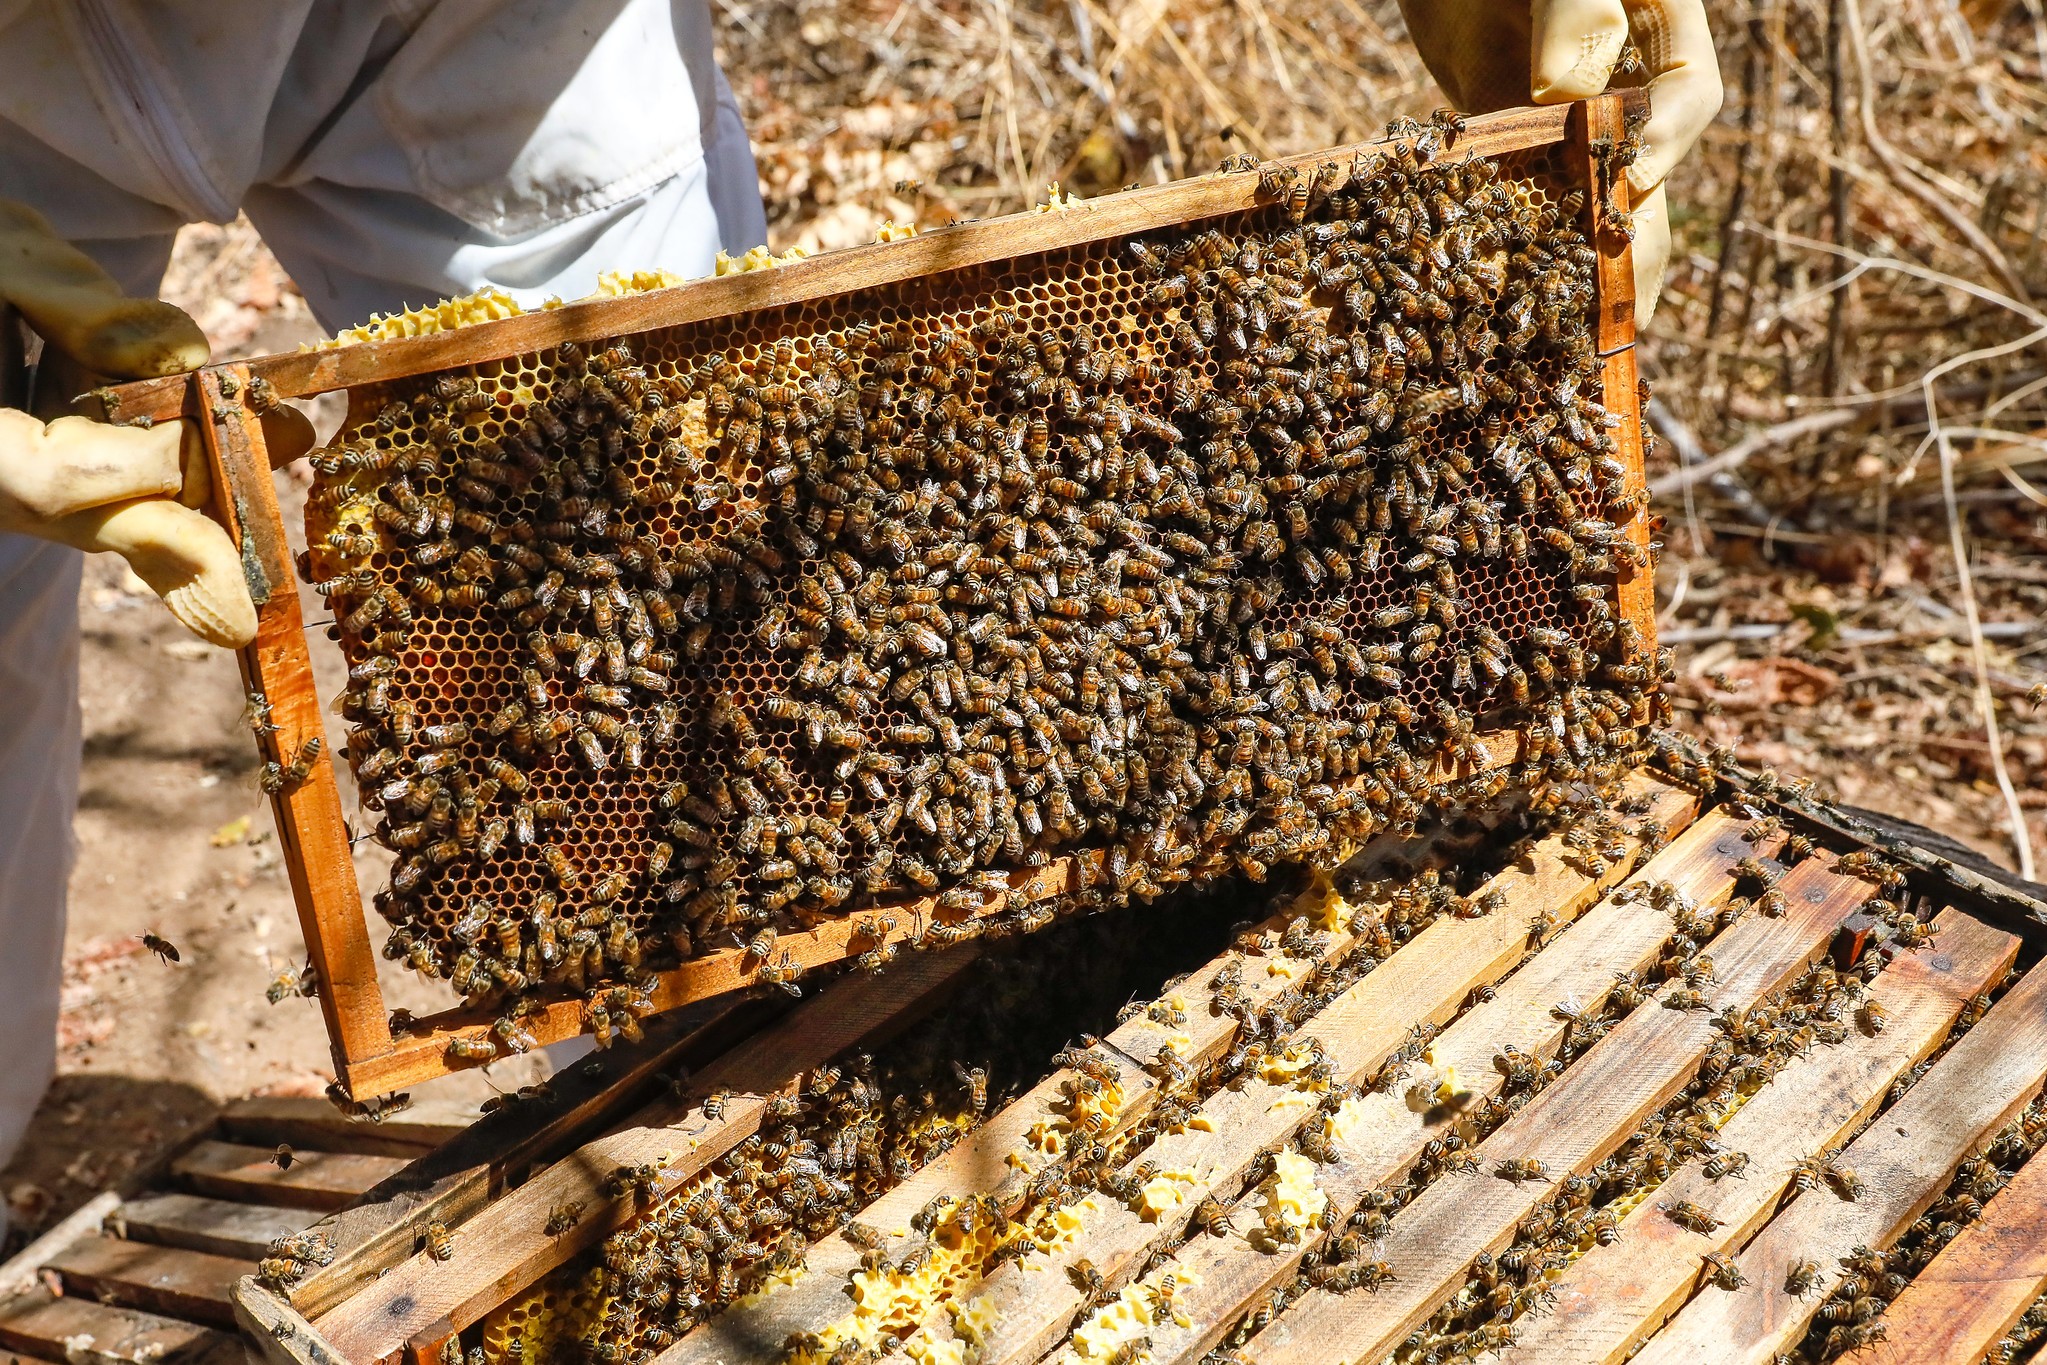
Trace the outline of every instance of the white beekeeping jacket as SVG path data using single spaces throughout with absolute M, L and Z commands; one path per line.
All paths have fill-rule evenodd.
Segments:
M 163 266 L 170 234 L 187 221 L 227 222 L 245 208 L 326 323 L 355 321 L 366 312 L 493 284 L 530 297 L 587 293 L 598 269 L 656 268 L 703 274 L 719 245 L 740 252 L 765 236 L 744 130 L 714 60 L 706 0 L 0 0 L 0 193 L 32 204 L 131 286 Z

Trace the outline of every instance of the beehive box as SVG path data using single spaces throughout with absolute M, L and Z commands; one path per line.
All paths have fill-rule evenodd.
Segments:
M 203 371 L 189 383 L 259 595 L 262 635 L 244 659 L 341 1083 L 357 1099 L 583 1031 L 631 1037 L 643 1016 L 748 984 L 788 985 L 819 964 L 1038 928 L 1068 910 L 1302 860 L 1331 866 L 1372 835 L 1505 787 L 1597 778 L 1617 764 L 1652 705 L 1653 634 L 1626 236 L 1623 107 L 1620 99 L 1401 129 L 1389 140 L 688 285 L 416 337 Z M 305 569 L 327 597 L 350 673 L 346 754 L 397 865 L 374 905 L 395 927 L 386 953 L 451 983 L 465 1004 L 397 1029 L 385 1018 L 255 415 L 276 397 L 346 388 L 350 417 L 315 463 Z M 169 383 L 117 391 L 122 417 L 173 407 Z
M 477 1127 L 459 1159 L 440 1155 L 311 1230 L 320 1256 L 236 1291 L 255 1344 L 277 1363 L 609 1360 L 1176 1361 L 1654 1360 L 1715 1362 L 2026 1359 L 2047 1327 L 2047 1268 L 2036 1237 L 2047 1180 L 2045 905 L 1896 843 L 1873 852 L 1834 809 L 1722 769 L 1659 737 L 1676 771 L 1626 771 L 1595 805 L 1559 819 L 1507 803 L 1407 839 L 1374 840 L 1340 873 L 1280 888 L 1233 939 L 1185 905 L 1190 929 L 1131 1007 L 1031 1066 L 1005 1066 L 964 1019 L 1042 1026 L 1046 1010 L 987 1001 L 1074 925 L 1018 943 L 969 942 L 835 981 L 767 1023 L 731 1024 L 740 1042 L 652 1040 L 613 1059 L 627 1094 L 695 1048 L 672 1093 L 625 1117 L 565 1124 L 581 1093 L 525 1102 Z M 898 1059 L 927 1044 L 963 1063 L 959 1079 L 898 1102 Z M 1093 1024 L 1088 1003 L 1064 1000 L 1052 1034 Z M 1165 911 L 1133 905 L 1096 921 L 1102 934 Z M 936 1125 L 950 1126 L 918 1159 L 891 1160 Z M 574 1149 L 536 1162 L 538 1130 Z

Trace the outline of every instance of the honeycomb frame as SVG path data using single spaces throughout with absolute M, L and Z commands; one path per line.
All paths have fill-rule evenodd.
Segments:
M 463 331 L 202 371 L 184 401 L 202 414 L 227 498 L 221 511 L 252 567 L 251 578 L 282 587 L 290 582 L 274 498 L 253 474 L 266 465 L 257 413 L 259 377 L 279 396 L 349 388 L 354 424 L 400 389 L 414 392 L 452 368 L 485 375 L 544 348 L 654 331 L 704 332 L 773 310 L 845 308 L 864 291 L 907 286 L 946 270 L 948 283 L 974 274 L 988 279 L 1022 258 L 1103 261 L 1127 238 L 1276 210 L 1257 173 L 1243 172 L 1129 193 L 1072 210 L 975 224 L 760 272 L 480 325 Z M 259 593 L 262 636 L 243 658 L 246 680 L 268 698 L 276 731 L 264 739 L 266 754 L 293 779 L 273 795 L 343 1087 L 360 1100 L 487 1058 L 465 1058 L 455 1040 L 488 1038 L 488 1012 L 457 1007 L 397 1036 L 386 1021 L 328 756 L 306 745 L 322 733 L 291 592 Z M 1641 484 L 1641 445 L 1632 352 L 1632 286 L 1626 242 L 1609 215 L 1625 206 L 1625 180 L 1608 176 L 1599 150 L 1622 136 L 1622 99 L 1610 97 L 1584 105 L 1472 119 L 1442 157 L 1531 155 L 1550 159 L 1560 179 L 1587 187 L 1597 300 L 1585 321 L 1603 368 L 1603 405 L 1620 419 L 1613 436 L 1633 487 Z M 763 968 L 802 969 L 872 950 L 926 929 L 941 908 L 934 894 L 868 905 L 780 936 L 772 963 L 732 946 L 660 971 L 635 1006 L 662 1010 L 758 981 Z M 1015 871 L 973 914 L 1080 890 L 1094 874 L 1088 860 L 1062 857 Z M 591 1023 L 582 1001 L 546 1002 L 523 1020 L 532 1042 L 543 1043 L 583 1032 Z M 1653 645 L 1646 572 L 1622 575 L 1613 607 L 1636 628 L 1644 650 Z M 1458 765 L 1472 770 L 1515 759 L 1526 741 L 1512 730 L 1496 733 Z M 116 391 L 124 413 L 163 411 L 172 390 L 157 381 Z M 1382 143 L 1289 159 L 1300 169 L 1385 148 Z M 310 567 L 327 576 L 350 569 L 322 548 Z M 1640 511 L 1621 527 L 1639 547 L 1648 540 Z

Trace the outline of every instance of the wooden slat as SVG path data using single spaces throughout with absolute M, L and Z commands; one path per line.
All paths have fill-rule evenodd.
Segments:
M 1643 1365 L 1709 1360 L 1726 1365 L 1767 1362 L 1802 1336 L 1819 1304 L 1842 1274 L 1837 1260 L 1857 1245 L 1887 1246 L 1939 1197 L 1954 1168 L 2017 1115 L 2047 1079 L 2047 965 L 2035 966 L 1894 1105 L 1842 1152 L 1841 1159 L 1866 1186 L 1858 1199 L 1848 1202 L 1824 1190 L 1805 1194 L 1765 1226 L 1735 1260 L 1750 1282 L 1746 1288 L 1697 1296 L 1634 1358 Z M 1786 1267 L 1808 1258 L 1823 1268 L 1814 1294 L 1800 1301 L 1782 1292 Z
M 215 514 L 239 548 L 257 615 L 257 637 L 236 654 L 245 689 L 266 698 L 274 733 L 258 737 L 267 757 L 288 765 L 310 740 L 324 745 L 305 778 L 269 797 L 335 1065 L 345 1082 L 351 1060 L 389 1051 L 392 1042 L 353 862 L 353 850 L 333 770 L 334 745 L 325 733 L 291 558 L 260 422 L 244 405 L 250 373 L 244 364 L 201 371 L 192 386 L 190 411 L 210 464 Z
M 126 1239 L 254 1260 L 263 1256 L 271 1240 L 300 1232 L 316 1221 L 318 1215 L 308 1210 L 228 1201 L 180 1193 L 157 1193 L 123 1203 L 108 1220 L 110 1228 Z
M 231 1292 L 237 1320 L 245 1339 L 267 1365 L 345 1365 L 343 1358 L 320 1333 L 284 1299 L 250 1277 L 237 1281 Z
M 272 1149 L 210 1140 L 198 1144 L 172 1162 L 171 1175 L 193 1191 L 225 1199 L 323 1211 L 340 1208 L 382 1180 L 403 1169 L 406 1160 L 396 1157 L 316 1152 L 299 1153 L 288 1170 L 278 1169 Z
M 1014 1214 L 1031 1179 L 1058 1159 L 1027 1145 L 1026 1135 L 1039 1121 L 1055 1117 L 1072 1070 L 1061 1068 L 1052 1073 L 861 1212 L 858 1220 L 885 1232 L 906 1227 L 912 1215 L 940 1193 L 988 1192 Z M 864 1250 L 838 1232 L 812 1246 L 805 1257 L 806 1273 L 793 1284 L 775 1284 L 763 1297 L 710 1319 L 670 1350 L 668 1361 L 709 1361 L 745 1354 L 759 1341 L 782 1341 L 792 1332 L 814 1328 L 844 1313 L 844 1277 L 858 1267 Z M 1186 976 L 1175 992 L 1185 1000 L 1184 1051 L 1190 1065 L 1203 1065 L 1221 1055 L 1238 1033 L 1238 1018 L 1213 1006 L 1212 980 L 1227 968 L 1240 972 L 1246 1004 L 1262 1009 L 1286 997 L 1317 965 L 1341 958 L 1356 942 L 1347 929 L 1340 927 L 1322 938 L 1311 957 L 1233 947 Z M 1159 1092 L 1155 1080 L 1130 1062 L 1151 1057 L 1170 1032 L 1141 1013 L 1123 1022 L 1091 1050 L 1120 1071 L 1125 1094 L 1110 1133 L 1121 1133 L 1148 1114 Z M 1347 866 L 1366 873 L 1395 858 L 1423 867 L 1451 854 L 1459 840 L 1440 836 L 1403 839 L 1386 835 L 1372 841 Z M 1288 907 L 1249 931 L 1284 931 L 1293 911 Z
M 190 1322 L 74 1297 L 58 1298 L 42 1290 L 0 1302 L 0 1346 L 51 1360 L 65 1360 L 78 1365 L 213 1365 L 241 1354 L 235 1335 Z
M 291 1299 L 296 1311 L 315 1317 L 414 1252 L 422 1225 L 435 1218 L 452 1227 L 522 1177 L 530 1167 L 564 1152 L 574 1143 L 617 1122 L 648 1101 L 663 1072 L 678 1065 L 701 1065 L 764 1025 L 788 1004 L 778 1000 L 706 1002 L 687 1010 L 646 1020 L 644 1037 L 639 1043 L 618 1043 L 551 1076 L 547 1096 L 519 1101 L 479 1120 L 471 1129 L 364 1193 L 360 1202 L 322 1218 L 315 1229 L 335 1252 L 333 1261 L 294 1286 Z
M 228 1105 L 215 1121 L 219 1137 L 263 1147 L 285 1142 L 296 1148 L 413 1157 L 425 1154 L 463 1132 L 470 1125 L 455 1119 L 422 1119 L 403 1114 L 378 1122 L 347 1116 L 324 1098 L 301 1096 L 244 1098 Z
M 471 1217 L 457 1229 L 453 1259 L 435 1262 L 423 1249 L 315 1321 L 328 1340 L 350 1360 L 364 1361 L 387 1355 L 441 1322 L 462 1328 L 631 1218 L 637 1210 L 631 1196 L 612 1197 L 603 1188 L 618 1167 L 665 1161 L 655 1197 L 672 1191 L 758 1129 L 769 1098 L 797 1086 L 805 1075 L 845 1052 L 885 1035 L 947 989 L 977 955 L 977 945 L 970 943 L 944 950 L 911 955 L 880 974 L 841 977 L 784 1018 L 691 1078 L 692 1099 L 660 1101 L 635 1116 L 634 1124 L 584 1145 Z M 541 1231 L 552 1209 L 571 1203 L 584 1204 L 584 1216 L 567 1232 L 550 1237 Z M 701 1097 L 722 1090 L 731 1092 L 716 1120 L 705 1114 Z
M 1501 1159 L 1540 1158 L 1556 1178 L 1585 1171 L 1624 1142 L 1646 1117 L 1688 1083 L 1713 1037 L 1710 1011 L 1672 1010 L 1653 1002 L 1638 1009 L 1477 1148 L 1481 1172 L 1435 1183 L 1397 1216 L 1380 1253 L 1397 1278 L 1371 1295 L 1310 1291 L 1245 1346 L 1248 1356 L 1262 1365 L 1326 1360 L 1329 1342 L 1343 1342 L 1348 1356 L 1376 1359 L 1428 1318 L 1460 1286 L 1477 1254 L 1504 1248 L 1519 1222 L 1553 1192 L 1548 1182 L 1509 1182 L 1492 1172 Z M 1789 981 L 1825 950 L 1834 928 L 1869 895 L 1868 883 L 1833 875 L 1822 857 L 1802 861 L 1782 882 L 1789 906 L 1781 919 L 1750 917 L 1717 937 L 1710 947 L 1718 978 L 1703 991 L 1714 1011 L 1747 1008 Z
M 1657 911 L 1608 899 L 1587 913 L 1503 983 L 1492 1001 L 1473 1007 L 1433 1041 L 1434 1074 L 1454 1069 L 1481 1103 L 1504 1087 L 1497 1060 L 1510 1045 L 1542 1060 L 1554 1055 L 1566 1027 L 1550 1013 L 1554 1003 L 1573 997 L 1589 1012 L 1600 1009 L 1615 984 L 1614 972 L 1642 970 L 1654 962 L 1673 930 L 1669 919 Z M 1238 1200 L 1230 1229 L 1193 1237 L 1169 1262 L 1182 1286 L 1178 1305 L 1186 1322 L 1155 1325 L 1149 1355 L 1157 1365 L 1200 1358 L 1261 1296 L 1294 1276 L 1303 1257 L 1321 1246 L 1328 1233 L 1311 1228 L 1296 1245 L 1275 1249 L 1259 1238 L 1256 1191 Z M 1365 1096 L 1344 1140 L 1333 1145 L 1335 1159 L 1319 1167 L 1316 1180 L 1338 1227 L 1370 1190 L 1406 1174 L 1425 1144 L 1445 1129 L 1439 1117 L 1413 1111 L 1400 1092 Z M 1711 908 L 1732 895 L 1734 863 L 1772 847 L 1742 839 L 1743 822 L 1717 810 L 1699 819 L 1628 880 L 1632 883 L 1667 882 L 1700 907 Z
M 1886 1341 L 1845 1357 L 1858 1365 L 1942 1365 L 1979 1360 L 2047 1289 L 2047 1161 L 2035 1156 L 1986 1204 L 1980 1217 L 1968 1226 L 1921 1271 L 1884 1313 Z
M 1022 213 L 929 232 L 898 242 L 849 248 L 764 270 L 694 281 L 673 288 L 620 298 L 588 301 L 433 335 L 257 358 L 248 365 L 282 397 L 303 396 L 534 353 L 562 343 L 610 338 L 823 298 L 1026 254 L 1056 250 L 1250 209 L 1257 204 L 1257 172 L 1212 175 L 1106 196 L 1064 213 Z M 1510 110 L 1472 118 L 1440 161 L 1475 155 L 1498 155 L 1562 141 L 1572 105 Z M 178 416 L 185 375 L 116 386 L 114 417 Z M 1280 159 L 1283 164 L 1305 166 L 1385 146 L 1378 141 Z
M 1178 1233 L 1203 1197 L 1235 1195 L 1262 1151 L 1287 1140 L 1318 1112 L 1312 1100 L 1292 1085 L 1254 1078 L 1212 1096 L 1199 1107 L 1213 1128 L 1163 1135 L 1131 1162 L 1149 1161 L 1161 1170 L 1193 1173 L 1180 1206 L 1150 1222 L 1128 1206 L 1112 1202 L 1088 1215 L 1074 1241 L 1052 1253 L 1032 1253 L 996 1268 L 978 1288 L 955 1291 L 982 1300 L 992 1321 L 979 1343 L 978 1365 L 1035 1359 L 1063 1337 L 1084 1304 L 1083 1291 L 1065 1271 L 1085 1258 L 1102 1274 L 1105 1288 L 1116 1289 L 1134 1272 L 1147 1250 Z M 1538 843 L 1520 864 L 1492 878 L 1483 890 L 1504 892 L 1507 907 L 1477 918 L 1442 917 L 1399 949 L 1388 961 L 1338 996 L 1290 1036 L 1290 1041 L 1313 1041 L 1332 1064 L 1336 1084 L 1352 1084 L 1380 1065 L 1418 1023 L 1444 1024 L 1459 1012 L 1474 989 L 1505 977 L 1530 950 L 1530 910 L 1547 910 L 1560 927 L 1575 919 L 1624 875 L 1618 865 L 1595 877 L 1583 870 L 1559 833 Z M 1696 804 L 1692 794 L 1666 788 L 1652 814 L 1667 826 L 1686 824 Z M 941 1310 L 927 1319 L 924 1331 L 934 1338 L 950 1335 L 950 1317 Z
M 235 1320 L 251 1350 L 269 1365 L 347 1365 L 342 1356 L 289 1302 L 246 1274 L 234 1286 Z
M 82 1236 L 98 1231 L 105 1219 L 120 1207 L 121 1199 L 118 1191 L 108 1190 L 97 1195 L 45 1230 L 0 1266 L 0 1300 L 34 1290 L 39 1284 L 39 1270 L 48 1258 Z
M 1517 1344 L 1500 1358 L 1521 1365 L 1605 1365 L 1623 1360 L 1699 1287 L 1702 1256 L 1739 1247 L 1776 1209 L 1798 1160 L 1839 1142 L 1858 1128 L 1883 1100 L 1892 1081 L 1936 1048 L 1969 998 L 1999 980 L 2017 951 L 2017 938 L 1976 921 L 1960 910 L 1949 910 L 1936 922 L 1939 951 L 1905 955 L 1879 976 L 1874 995 L 1891 1011 L 1891 1024 L 1879 1035 L 1857 1030 L 1844 1042 L 1792 1061 L 1725 1125 L 1720 1141 L 1750 1158 L 1742 1179 L 1708 1180 L 1697 1165 L 1685 1167 L 1623 1219 L 1619 1244 L 1592 1249 L 1552 1285 L 1558 1297 L 1551 1312 L 1523 1320 Z M 1689 1231 L 1668 1220 L 1656 1205 L 1686 1199 L 1707 1209 L 1722 1225 L 1708 1235 Z
M 235 1280 L 255 1269 L 251 1261 L 97 1235 L 81 1239 L 49 1261 L 49 1266 L 61 1274 L 67 1295 L 85 1295 L 105 1302 L 229 1328 L 235 1326 L 229 1290 Z

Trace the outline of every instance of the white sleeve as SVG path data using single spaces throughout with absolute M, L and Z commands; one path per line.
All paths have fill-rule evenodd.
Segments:
M 552 0 L 490 4 L 444 0 L 399 47 L 375 79 L 288 172 L 250 190 L 245 209 L 325 326 L 334 326 L 494 285 L 529 305 L 589 293 L 601 271 L 660 268 L 686 275 L 709 274 L 718 248 L 741 252 L 766 240 L 755 167 L 733 96 L 711 58 L 711 32 L 702 0 L 605 0 L 587 25 Z

